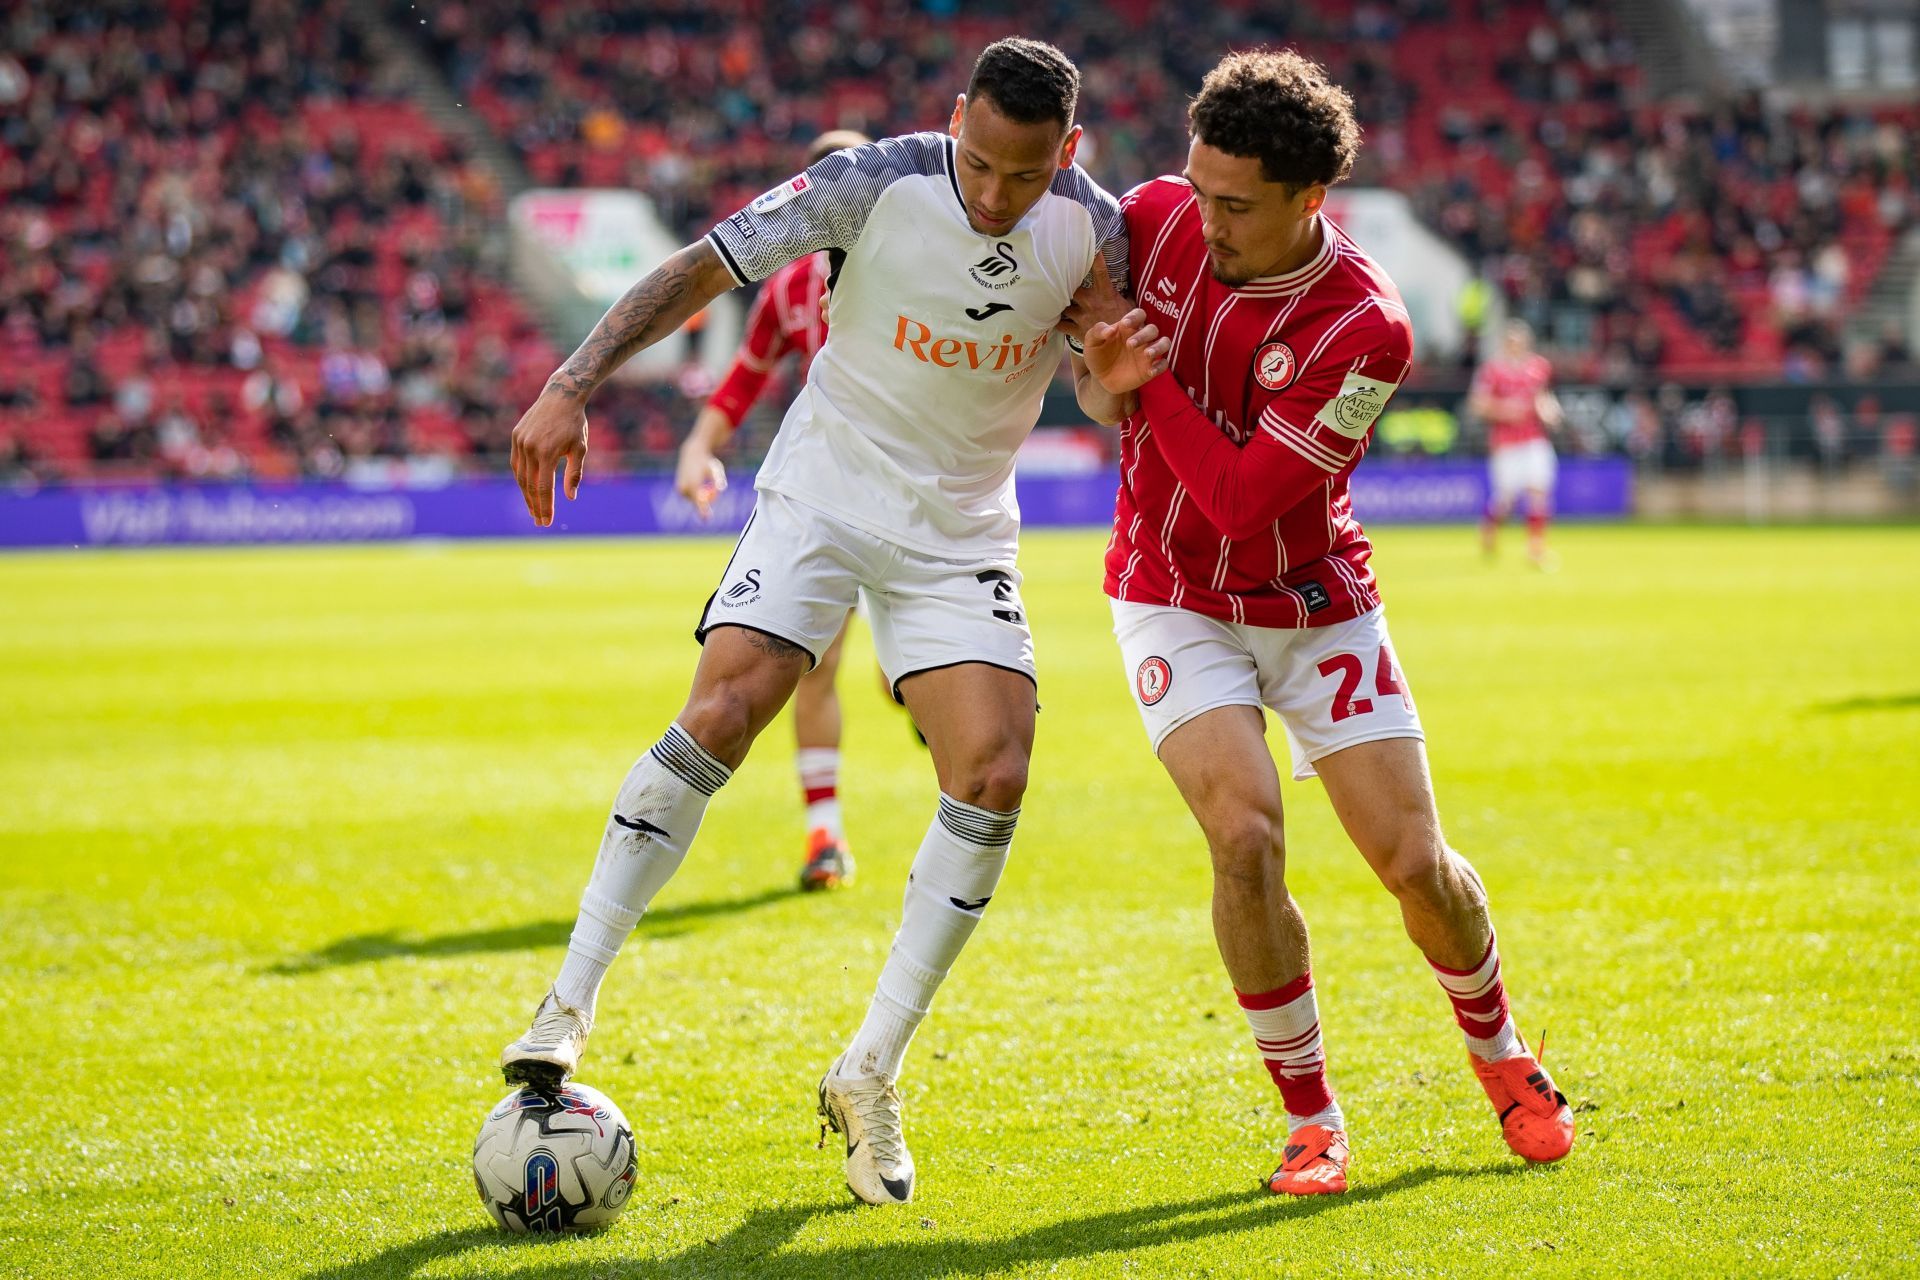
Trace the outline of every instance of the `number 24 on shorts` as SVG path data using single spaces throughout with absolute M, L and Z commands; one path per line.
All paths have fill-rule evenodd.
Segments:
M 1371 712 L 1374 706 L 1372 698 L 1354 698 L 1365 675 L 1362 658 L 1350 653 L 1338 653 L 1327 658 L 1318 665 L 1318 672 L 1323 676 L 1340 676 L 1340 683 L 1332 701 L 1331 717 L 1336 724 L 1352 716 Z M 1412 710 L 1412 699 L 1399 675 L 1390 647 L 1382 643 L 1377 654 L 1374 695 L 1383 698 L 1394 695 L 1400 696 L 1408 710 Z

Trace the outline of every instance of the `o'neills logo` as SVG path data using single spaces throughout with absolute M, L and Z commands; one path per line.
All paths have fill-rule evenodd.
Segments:
M 1003 334 L 1000 340 L 983 344 L 976 338 L 937 337 L 928 325 L 901 315 L 897 317 L 894 347 L 921 362 L 944 368 L 956 368 L 1006 374 L 1005 381 L 1010 383 L 1038 366 L 1035 362 L 1053 337 L 1054 330 L 1042 330 L 1029 341 L 1018 341 L 1013 334 Z

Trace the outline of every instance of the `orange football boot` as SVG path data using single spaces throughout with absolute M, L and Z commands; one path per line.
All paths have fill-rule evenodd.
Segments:
M 809 833 L 806 861 L 800 874 L 800 888 L 809 892 L 838 888 L 850 883 L 854 873 L 854 861 L 845 841 L 836 838 L 825 828 L 818 828 Z
M 1268 1188 L 1272 1193 L 1293 1195 L 1340 1194 L 1348 1189 L 1346 1171 L 1349 1159 L 1347 1139 L 1345 1131 L 1315 1124 L 1304 1126 L 1289 1136 L 1284 1152 L 1284 1163 L 1269 1177 Z
M 1575 1140 L 1575 1125 L 1570 1104 L 1543 1067 L 1537 1055 L 1524 1053 L 1493 1063 L 1468 1054 L 1475 1074 L 1500 1118 L 1505 1139 L 1511 1150 L 1534 1163 L 1555 1162 L 1568 1154 Z M 1545 1038 L 1543 1034 L 1539 1053 L 1544 1054 Z

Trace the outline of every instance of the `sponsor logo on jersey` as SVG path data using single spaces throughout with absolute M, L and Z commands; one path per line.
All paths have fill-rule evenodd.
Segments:
M 1364 437 L 1380 415 L 1398 384 L 1350 372 L 1346 376 L 1339 394 L 1325 404 L 1315 419 L 1344 437 L 1357 440 Z
M 753 603 L 759 599 L 761 590 L 760 571 L 752 568 L 744 573 L 741 580 L 725 590 L 721 595 L 719 602 L 723 608 L 736 608 Z
M 753 200 L 749 207 L 753 213 L 764 214 L 778 209 L 809 188 L 811 184 L 807 176 L 803 173 L 770 190 Z
M 743 238 L 752 238 L 757 234 L 756 230 L 746 211 L 742 210 L 730 216 L 729 221 Z
M 1163 295 L 1172 293 L 1172 282 L 1163 276 L 1160 281 L 1152 288 L 1142 290 L 1141 301 L 1172 319 L 1177 320 L 1181 317 L 1182 308 Z
M 1293 588 L 1303 600 L 1309 614 L 1315 613 L 1330 607 L 1332 602 L 1324 585 L 1317 581 L 1310 580 Z
M 1169 664 L 1160 656 L 1150 656 L 1141 662 L 1136 673 L 1136 683 L 1139 699 L 1144 706 L 1153 706 L 1162 700 L 1171 687 L 1172 676 Z
M 1140 300 L 1171 318 L 1177 320 L 1181 317 L 1182 309 L 1180 304 L 1172 300 L 1179 287 L 1171 276 L 1163 275 L 1150 287 L 1143 287 Z
M 972 265 L 969 272 L 974 281 L 986 288 L 997 291 L 1018 283 L 1022 278 L 1017 261 L 1008 242 L 1002 241 L 995 244 L 995 252 Z
M 1036 360 L 1055 334 L 1052 329 L 1042 330 L 1029 340 L 1020 340 L 1010 333 L 1003 333 L 998 341 L 983 343 L 977 338 L 937 336 L 930 325 L 899 314 L 896 319 L 895 349 L 906 353 L 922 363 L 945 368 L 964 368 L 971 371 L 1005 374 L 1005 381 L 1011 382 L 1037 367 Z
M 964 309 L 968 317 L 976 321 L 984 321 L 1001 312 L 1014 310 L 1010 303 L 992 302 L 977 308 L 969 307 Z
M 1264 388 L 1270 391 L 1281 391 L 1291 384 L 1298 371 L 1297 359 L 1289 345 L 1278 340 L 1264 345 L 1257 351 L 1254 363 L 1256 380 Z

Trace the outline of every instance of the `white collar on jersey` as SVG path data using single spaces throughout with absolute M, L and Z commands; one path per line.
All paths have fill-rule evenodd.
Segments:
M 1332 267 L 1339 253 L 1335 244 L 1336 230 L 1323 214 L 1314 214 L 1314 223 L 1320 237 L 1320 246 L 1313 258 L 1292 272 L 1256 278 L 1237 288 L 1239 292 L 1251 295 L 1285 296 L 1302 292 L 1326 274 Z

